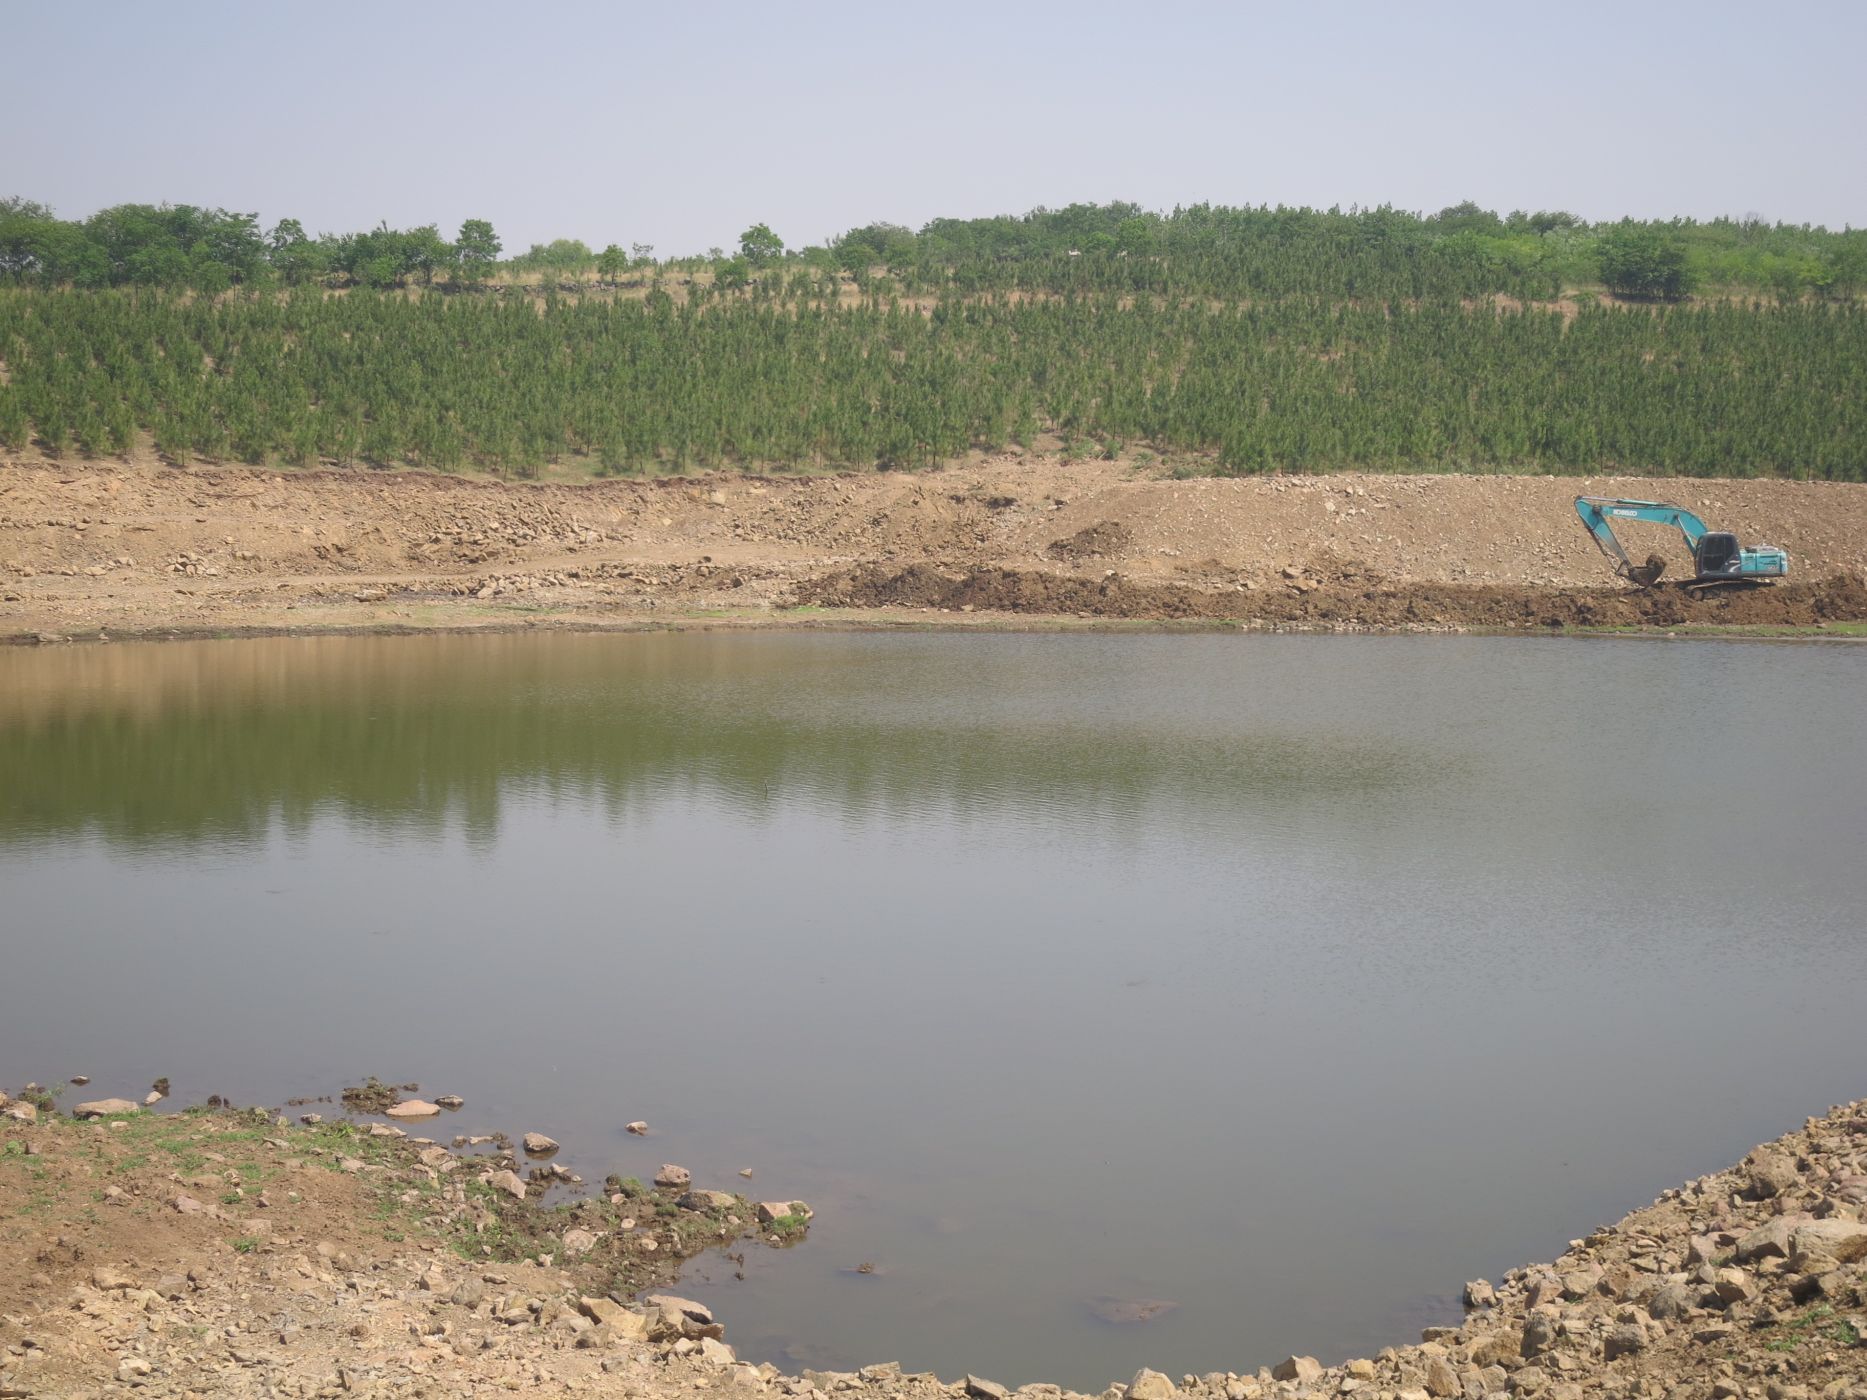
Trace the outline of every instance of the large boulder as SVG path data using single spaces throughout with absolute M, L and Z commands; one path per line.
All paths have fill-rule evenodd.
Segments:
M 384 1111 L 387 1116 L 400 1119 L 419 1119 L 438 1115 L 441 1111 L 438 1105 L 418 1099 L 412 1099 L 399 1102 L 390 1106 Z
M 555 1140 L 543 1134 L 535 1132 L 526 1132 L 521 1139 L 522 1146 L 527 1153 L 533 1155 L 547 1155 L 558 1151 L 561 1145 Z
M 657 1187 L 685 1189 L 691 1185 L 692 1175 L 689 1170 L 676 1164 L 663 1164 L 653 1180 Z
M 1840 1219 L 1826 1219 L 1801 1224 L 1791 1232 L 1788 1243 L 1790 1266 L 1795 1272 L 1820 1273 L 1837 1265 L 1853 1263 L 1867 1257 L 1867 1223 Z
M 1794 1161 L 1783 1153 L 1759 1150 L 1748 1160 L 1748 1178 L 1750 1194 L 1759 1199 L 1770 1199 L 1794 1189 L 1801 1179 Z
M 1769 1257 L 1788 1258 L 1791 1232 L 1801 1221 L 1778 1215 L 1738 1239 L 1733 1254 L 1734 1259 L 1740 1263 Z
M 1176 1387 L 1166 1375 L 1155 1370 L 1143 1368 L 1136 1373 L 1126 1389 L 1127 1400 L 1172 1400 L 1176 1393 Z
M 1303 1383 L 1313 1381 L 1322 1375 L 1323 1369 L 1319 1361 L 1312 1357 L 1292 1355 L 1276 1365 L 1272 1371 L 1273 1379 L 1281 1381 L 1295 1381 Z

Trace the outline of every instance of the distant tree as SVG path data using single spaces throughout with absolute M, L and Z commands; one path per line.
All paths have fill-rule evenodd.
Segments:
M 627 257 L 619 245 L 612 243 L 604 248 L 598 259 L 598 272 L 605 280 L 614 281 L 628 265 Z
M 288 285 L 299 285 L 320 275 L 326 268 L 326 256 L 320 245 L 308 238 L 299 220 L 287 218 L 279 221 L 267 235 L 268 260 L 275 274 Z
M 631 244 L 631 255 L 637 263 L 650 261 L 654 252 L 654 244 L 636 242 Z
M 478 219 L 468 219 L 462 223 L 455 246 L 459 280 L 469 284 L 476 284 L 485 280 L 501 252 L 501 243 L 489 221 Z
M 718 263 L 715 273 L 715 286 L 722 289 L 735 289 L 745 287 L 749 281 L 751 266 L 748 259 L 742 256 L 724 260 Z
M 1665 239 L 1656 229 L 1629 221 L 1615 226 L 1599 236 L 1597 251 L 1602 279 L 1609 289 L 1620 295 L 1677 299 L 1690 293 L 1694 284 L 1683 244 Z
M 1462 232 L 1487 233 L 1497 233 L 1503 231 L 1504 223 L 1494 212 L 1485 209 L 1473 201 L 1467 200 L 1443 209 L 1433 216 L 1432 221 L 1442 233 Z
M 759 223 L 743 232 L 740 239 L 740 256 L 753 267 L 764 267 L 783 254 L 785 245 L 767 224 Z

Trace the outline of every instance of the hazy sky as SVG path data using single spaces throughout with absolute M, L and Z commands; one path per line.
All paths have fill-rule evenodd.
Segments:
M 171 0 L 142 4 L 0 1 L 6 92 L 0 99 L 0 191 L 42 200 L 72 218 L 116 202 L 185 202 L 301 219 L 312 232 L 437 222 L 450 236 L 464 217 L 491 218 L 510 252 L 552 237 L 653 244 L 663 256 L 731 244 L 749 223 L 766 220 L 794 247 L 879 218 L 907 224 L 1117 197 L 1164 209 L 1183 203 L 1391 204 L 1430 211 L 1468 197 L 1493 208 L 1566 208 L 1590 218 L 1755 212 L 1791 222 L 1867 225 L 1867 0 L 1817 3 L 1304 3 L 901 3 L 433 4 Z

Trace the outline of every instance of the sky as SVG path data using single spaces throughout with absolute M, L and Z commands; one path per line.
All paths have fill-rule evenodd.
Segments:
M 1748 215 L 1837 227 L 1867 225 L 1867 2 L 1461 3 L 1180 3 L 1176 0 L 890 3 L 393 3 L 166 0 L 160 4 L 0 1 L 7 94 L 0 102 L 0 192 L 39 200 L 70 219 L 119 202 L 189 203 L 301 220 L 311 233 L 491 220 L 509 253 L 557 237 L 654 246 L 661 257 L 732 245 L 750 224 L 766 221 L 794 248 L 879 219 L 906 225 L 1119 198 L 1164 211 L 1185 203 L 1396 206 L 1430 212 L 1468 197 L 1492 209 L 1567 209 L 1588 218 Z

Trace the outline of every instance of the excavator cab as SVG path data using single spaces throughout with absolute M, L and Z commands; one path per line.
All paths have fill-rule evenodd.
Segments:
M 1733 576 L 1742 573 L 1742 550 L 1736 535 L 1729 532 L 1707 532 L 1701 538 L 1695 550 L 1695 564 L 1699 578 Z

